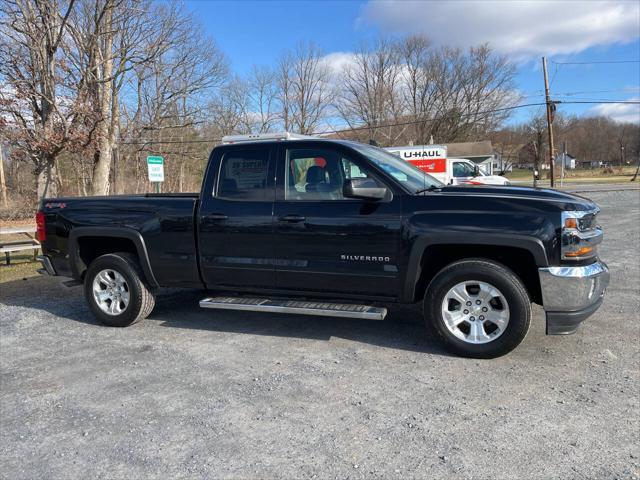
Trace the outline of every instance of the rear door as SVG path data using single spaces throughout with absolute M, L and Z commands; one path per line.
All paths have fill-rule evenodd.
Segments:
M 274 160 L 276 147 L 272 144 L 251 144 L 220 147 L 215 150 L 208 169 L 202 193 L 198 224 L 200 263 L 203 279 L 207 287 L 213 289 L 230 289 L 273 288 L 275 284 L 273 229 L 273 216 L 275 164 Z
M 291 142 L 280 147 L 277 171 L 277 194 L 274 213 L 276 267 L 276 284 L 279 289 L 367 296 L 394 297 L 398 290 L 398 257 L 400 241 L 400 197 L 394 197 L 390 189 L 386 199 L 376 202 L 342 197 L 342 186 L 345 178 L 367 177 L 386 187 L 378 176 L 367 170 L 365 163 L 352 152 L 339 145 L 316 142 Z

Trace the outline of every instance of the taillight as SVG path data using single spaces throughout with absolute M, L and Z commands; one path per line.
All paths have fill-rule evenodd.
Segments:
M 41 242 L 46 241 L 46 235 L 45 214 L 41 211 L 36 212 L 36 229 L 37 239 Z

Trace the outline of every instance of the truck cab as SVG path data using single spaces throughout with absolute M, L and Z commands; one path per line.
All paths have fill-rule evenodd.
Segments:
M 507 186 L 511 184 L 509 180 L 505 177 L 496 175 L 491 175 L 484 173 L 478 165 L 467 159 L 455 158 L 457 159 L 447 159 L 450 164 L 449 169 L 451 173 L 449 177 L 445 179 L 445 184 L 448 179 L 448 184 L 459 185 L 502 185 Z

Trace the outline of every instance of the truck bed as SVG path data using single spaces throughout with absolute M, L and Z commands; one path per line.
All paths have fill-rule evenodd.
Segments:
M 69 242 L 72 232 L 99 238 L 108 243 L 110 232 L 129 232 L 133 239 L 139 234 L 144 241 L 149 262 L 153 267 L 153 273 L 158 285 L 197 287 L 201 286 L 197 260 L 195 225 L 195 213 L 197 209 L 199 195 L 194 193 L 164 194 L 150 194 L 83 197 L 65 197 L 45 199 L 43 203 L 48 236 L 43 244 L 44 253 L 50 255 L 56 269 L 62 272 L 73 270 L 65 256 L 69 249 Z M 82 257 L 92 254 L 82 246 L 82 237 L 78 246 Z

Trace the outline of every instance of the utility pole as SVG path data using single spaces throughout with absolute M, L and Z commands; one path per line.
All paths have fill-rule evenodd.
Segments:
M 561 170 L 560 184 L 561 188 L 563 186 L 564 172 L 566 165 L 565 165 L 567 160 L 566 159 L 567 155 L 566 142 L 565 140 L 563 143 L 563 153 L 562 157 Z
M 550 97 L 546 58 L 542 57 L 545 90 L 547 119 L 549 143 L 549 155 L 550 177 L 550 186 L 554 188 L 554 141 L 552 124 L 553 122 L 553 114 L 552 110 L 555 109 L 555 104 L 552 102 Z

